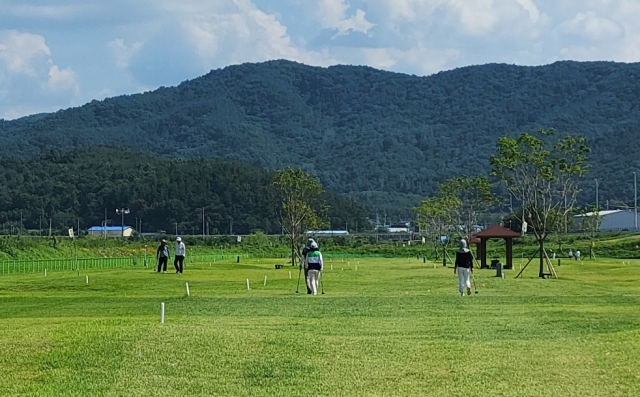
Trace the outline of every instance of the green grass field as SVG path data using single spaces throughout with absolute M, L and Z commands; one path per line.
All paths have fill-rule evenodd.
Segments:
M 505 279 L 494 278 L 495 270 L 477 270 L 478 295 L 459 297 L 453 270 L 414 259 L 357 259 L 327 262 L 324 277 L 325 295 L 295 294 L 298 268 L 273 269 L 277 260 L 188 264 L 184 275 L 152 273 L 150 269 L 103 270 L 0 277 L 0 396 L 636 396 L 640 394 L 640 261 L 567 262 L 557 269 L 560 280 L 540 280 L 534 267 L 528 268 L 523 279 L 515 279 L 511 270 Z M 159 324 L 160 302 L 166 303 L 166 323 Z M 186 297 L 185 282 L 190 283 L 191 297 Z M 246 278 L 251 278 L 251 292 L 246 289 Z

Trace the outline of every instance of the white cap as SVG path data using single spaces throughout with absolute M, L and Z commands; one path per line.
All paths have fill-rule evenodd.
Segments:
M 176 240 L 177 242 L 181 242 L 181 240 L 182 242 L 181 237 L 177 237 Z

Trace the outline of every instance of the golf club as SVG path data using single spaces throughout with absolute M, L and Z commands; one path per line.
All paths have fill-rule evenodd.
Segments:
M 475 277 L 474 273 L 471 273 L 473 283 L 474 287 L 475 294 L 478 294 L 477 285 L 475 278 Z
M 299 268 L 299 272 L 297 284 L 296 291 L 295 291 L 297 295 L 299 292 L 299 288 L 300 280 L 302 269 L 302 264 L 300 264 Z

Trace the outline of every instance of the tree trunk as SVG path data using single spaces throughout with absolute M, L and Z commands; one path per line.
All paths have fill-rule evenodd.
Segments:
M 542 240 L 539 240 L 540 265 L 539 272 L 539 276 L 540 278 L 544 278 L 544 266 L 545 262 L 544 261 L 545 257 L 544 252 L 544 239 L 540 239 Z

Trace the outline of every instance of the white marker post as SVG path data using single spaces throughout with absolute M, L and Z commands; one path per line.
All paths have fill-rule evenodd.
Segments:
M 331 262 L 330 269 L 333 270 L 333 265 Z
M 248 278 L 246 280 L 247 290 L 248 290 L 252 289 L 250 287 L 250 282 Z
M 434 269 L 438 268 L 436 267 L 436 263 L 434 263 Z
M 264 278 L 264 282 L 263 285 L 266 286 L 267 282 L 267 276 L 265 274 Z
M 86 276 L 86 284 L 89 284 L 89 278 L 90 277 Z
M 359 270 L 358 269 L 358 267 L 356 264 L 355 266 L 355 271 Z
M 44 272 L 44 276 L 47 276 L 47 270 L 45 267 Z
M 191 297 L 190 296 L 190 291 L 189 284 L 187 283 L 185 283 L 186 288 L 186 292 L 187 296 Z
M 165 320 L 165 303 L 163 302 L 161 302 L 160 317 L 160 323 L 163 324 L 164 324 Z
M 292 278 L 291 271 L 289 271 L 289 279 L 291 279 Z

